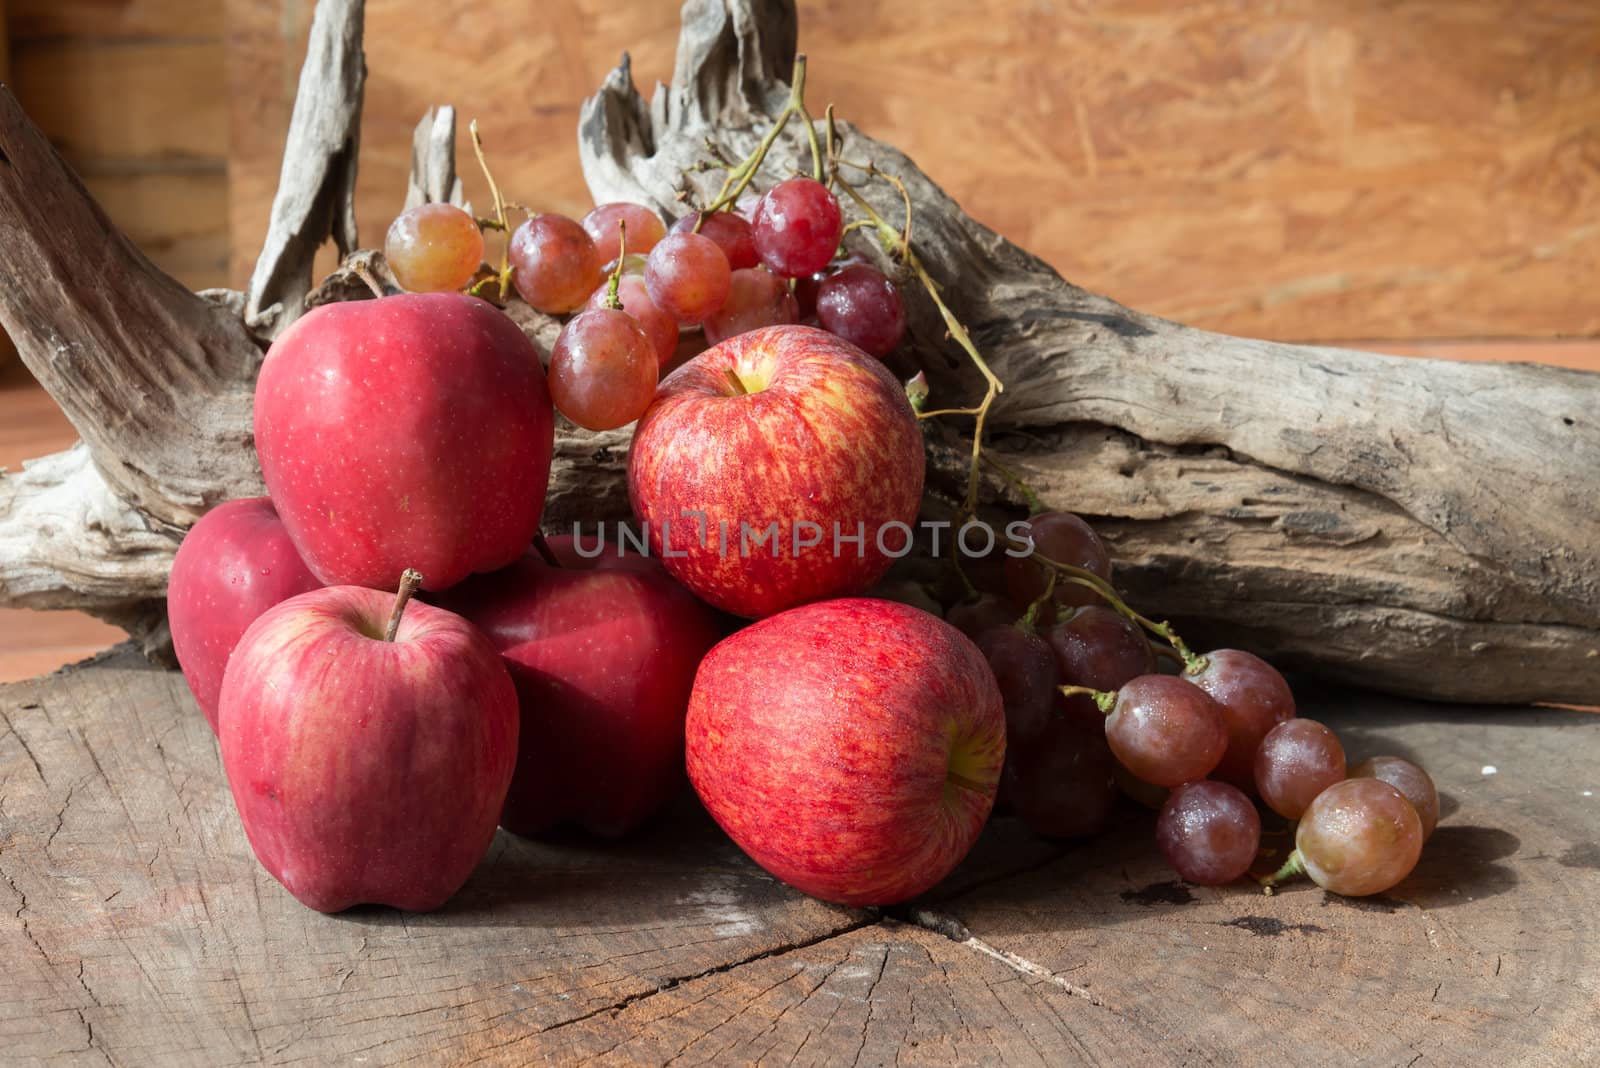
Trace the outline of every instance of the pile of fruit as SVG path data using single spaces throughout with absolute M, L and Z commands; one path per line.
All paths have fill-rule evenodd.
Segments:
M 1338 894 L 1375 894 L 1406 876 L 1438 817 L 1438 798 L 1425 772 L 1394 757 L 1350 770 L 1331 730 L 1299 717 L 1285 679 L 1259 658 L 1235 649 L 1199 655 L 1117 595 L 1105 546 L 1083 519 L 1039 506 L 980 560 L 949 549 L 954 588 L 943 615 L 869 594 L 911 544 L 924 504 L 922 419 L 952 413 L 976 416 L 972 479 L 955 524 L 974 523 L 984 413 L 999 386 L 917 262 L 906 226 L 891 227 L 840 174 L 845 166 L 893 182 L 819 144 L 797 79 L 789 110 L 711 202 L 669 224 L 644 205 L 601 204 L 580 221 L 535 212 L 514 229 L 491 177 L 492 219 L 439 203 L 407 210 L 391 226 L 384 253 L 402 293 L 313 309 L 280 335 L 265 358 L 255 394 L 255 440 L 269 497 L 222 504 L 194 526 L 176 557 L 168 595 L 174 643 L 186 678 L 214 730 L 242 825 L 259 860 L 299 901 L 326 912 L 369 901 L 417 911 L 441 906 L 467 879 L 497 830 L 535 836 L 567 823 L 613 838 L 645 825 L 688 780 L 714 819 L 759 865 L 804 892 L 847 905 L 892 905 L 930 889 L 964 858 L 997 804 L 1046 837 L 1071 838 L 1103 831 L 1122 792 L 1159 808 L 1156 842 L 1181 877 L 1210 885 L 1242 878 L 1262 858 L 1259 801 L 1297 825 L 1295 850 L 1269 882 L 1302 871 Z M 637 424 L 628 459 L 636 552 L 540 533 L 557 414 L 591 430 Z M 921 383 L 901 384 L 881 361 L 905 336 L 905 304 L 895 280 L 841 246 L 849 229 L 874 230 L 900 277 L 918 282 L 991 385 L 980 406 L 923 413 Z M 751 190 L 776 131 L 796 115 L 811 129 L 814 172 Z M 568 317 L 546 360 L 495 301 Z M 483 265 L 486 229 L 506 238 L 499 269 Z M 836 192 L 848 195 L 863 215 L 848 227 Z

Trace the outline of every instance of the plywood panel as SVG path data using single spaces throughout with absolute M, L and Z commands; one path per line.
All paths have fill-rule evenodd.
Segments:
M 90 38 L 158 37 L 192 38 L 201 37 L 221 37 L 224 8 L 214 0 L 10 0 L 6 7 L 13 36 L 20 39 L 62 36 Z
M 91 170 L 83 176 L 87 187 L 109 214 L 156 264 L 193 290 L 223 284 L 228 266 L 228 192 L 226 170 L 219 159 L 209 169 L 167 172 L 123 172 L 115 170 Z
M 74 163 L 106 159 L 135 159 L 151 164 L 218 160 L 227 146 L 227 102 L 217 89 L 222 83 L 224 56 L 215 40 L 120 42 L 64 38 L 15 43 L 12 56 L 14 90 L 32 117 Z
M 1292 339 L 1600 334 L 1600 306 L 1591 299 L 1600 243 L 1600 6 L 1559 0 L 1354 3 L 1330 0 L 1174 5 L 1154 0 L 1088 0 L 1079 4 L 934 0 L 910 7 L 881 0 L 802 0 L 801 43 L 812 57 L 815 106 L 834 99 L 841 113 L 906 149 L 975 215 L 1049 260 L 1072 279 L 1136 306 L 1219 330 Z M 588 203 L 573 148 L 577 106 L 626 48 L 642 86 L 670 73 L 678 5 L 567 0 L 497 9 L 492 20 L 468 0 L 372 0 L 368 7 L 368 86 L 360 197 L 368 241 L 376 240 L 401 198 L 411 125 L 429 103 L 452 102 L 484 122 L 504 185 L 536 207 L 576 212 Z M 233 121 L 233 279 L 243 281 L 264 228 L 310 5 L 234 0 L 229 5 L 229 83 Z

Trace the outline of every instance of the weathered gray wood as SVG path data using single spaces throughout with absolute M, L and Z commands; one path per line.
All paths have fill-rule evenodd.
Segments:
M 471 208 L 464 198 L 462 183 L 456 171 L 455 155 L 456 115 L 454 106 L 441 105 L 428 111 L 419 122 L 413 134 L 412 162 L 404 205 L 406 209 L 428 203 L 451 203 L 470 212 Z
M 1600 697 L 1600 508 L 1593 491 L 1600 455 L 1600 375 L 1529 365 L 1447 363 L 1223 337 L 1143 315 L 1069 284 L 1043 263 L 969 217 L 901 152 L 842 123 L 843 158 L 875 164 L 905 180 L 916 208 L 915 241 L 919 254 L 1005 386 L 990 420 L 995 439 L 1059 507 L 1086 513 L 1110 533 L 1125 579 L 1152 612 L 1213 619 L 1223 634 L 1247 635 L 1258 651 L 1335 678 L 1447 700 L 1594 700 Z M 708 200 L 722 176 L 695 170 L 708 138 L 731 160 L 751 150 L 787 97 L 785 53 L 796 43 L 794 6 L 782 0 L 708 0 L 687 4 L 674 80 L 646 107 L 624 62 L 584 106 L 579 153 L 595 200 L 636 200 L 679 213 L 685 193 Z M 975 402 L 982 390 L 930 303 L 911 289 L 911 352 L 933 381 L 936 407 Z M 765 182 L 810 166 L 803 136 L 794 122 L 765 167 Z M 861 189 L 887 219 L 904 216 L 899 194 L 880 181 Z M 935 453 L 934 483 L 952 484 L 959 450 Z
M 225 499 L 262 492 L 250 436 L 251 381 L 261 356 L 237 318 L 194 295 L 160 271 L 111 223 L 8 90 L 0 89 L 0 320 L 35 378 L 50 392 L 84 440 L 77 448 L 30 463 L 22 472 L 0 472 L 0 603 L 41 608 L 81 608 L 128 627 L 137 636 L 159 644 L 164 631 L 163 578 L 178 536 L 206 509 Z
M 1267 898 L 1250 886 L 1184 889 L 1163 867 L 1142 810 L 1104 837 L 1075 848 L 1036 841 L 1011 820 L 995 821 L 966 865 L 914 909 L 894 910 L 928 929 L 809 901 L 758 872 L 688 800 L 639 837 L 607 846 L 575 837 L 540 844 L 503 835 L 462 893 L 439 913 L 412 917 L 373 907 L 329 918 L 300 907 L 253 861 L 228 795 L 214 741 L 180 678 L 122 651 L 91 665 L 0 689 L 0 1043 L 7 1064 L 401 1063 L 406 1062 L 568 1063 L 594 1055 L 617 1062 L 797 1060 L 801 1063 L 1236 1064 L 1329 1064 L 1582 1063 L 1600 1044 L 1600 832 L 1591 754 L 1600 744 L 1600 715 L 1545 709 L 1482 713 L 1339 692 L 1306 708 L 1340 730 L 1353 757 L 1395 751 L 1426 763 L 1448 801 L 1416 874 L 1388 894 L 1361 903 L 1331 899 L 1304 883 Z
M 359 144 L 360 118 L 366 71 L 361 43 L 365 0 L 320 0 L 314 12 L 307 53 L 291 117 L 278 188 L 274 198 L 267 235 L 248 286 L 245 314 L 259 333 L 272 337 L 301 314 L 305 295 L 313 288 L 313 261 L 319 245 L 332 236 L 342 257 L 358 248 L 354 200 Z

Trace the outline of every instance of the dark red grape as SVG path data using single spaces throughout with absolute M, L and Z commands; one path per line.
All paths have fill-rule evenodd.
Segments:
M 1355 778 L 1338 782 L 1319 793 L 1305 810 L 1296 831 L 1296 850 L 1307 874 L 1322 888 L 1346 896 L 1364 896 L 1388 890 L 1410 874 L 1419 858 L 1423 839 L 1421 822 L 1411 802 L 1396 788 L 1376 778 Z
M 906 326 L 905 310 L 898 289 L 889 278 L 872 266 L 857 264 L 838 270 L 821 283 L 816 297 L 816 313 L 821 326 L 873 356 L 881 358 L 893 351 L 903 338 Z
M 596 206 L 580 222 L 603 258 L 614 259 L 622 245 L 619 221 L 626 223 L 626 248 L 629 254 L 648 254 L 665 235 L 666 227 L 658 215 L 651 209 L 642 205 L 623 202 L 614 202 Z
M 679 336 L 678 322 L 674 317 L 658 309 L 650 299 L 642 275 L 624 273 L 619 280 L 618 295 L 622 308 L 638 322 L 651 342 L 660 367 L 664 368 L 671 360 L 675 352 Z M 610 283 L 603 283 L 591 296 L 585 306 L 592 309 L 605 307 Z
M 1255 755 L 1264 736 L 1277 725 L 1295 716 L 1294 696 L 1282 675 L 1268 663 L 1251 653 L 1234 649 L 1222 649 L 1205 654 L 1205 666 L 1197 673 L 1185 673 L 1184 677 L 1211 695 L 1223 709 L 1224 722 L 1229 734 L 1228 748 L 1213 777 L 1230 783 L 1248 792 L 1255 791 Z
M 1323 724 L 1309 719 L 1298 718 L 1288 720 L 1271 729 L 1262 740 L 1255 755 L 1253 775 L 1260 798 L 1274 811 L 1288 819 L 1298 819 L 1312 800 L 1328 787 L 1346 778 L 1345 756 L 1337 735 Z
M 974 641 L 987 659 L 999 685 L 1005 712 L 1008 753 L 1014 746 L 1025 747 L 1055 718 L 1060 678 L 1055 658 L 1048 644 L 1035 633 L 1029 633 L 1014 625 L 1004 624 L 988 627 Z
M 1020 530 L 1021 535 L 1032 540 L 1034 552 L 1049 559 L 1089 571 L 1108 581 L 1112 573 L 1110 557 L 1103 543 L 1087 522 L 1072 513 L 1050 512 L 1032 517 Z M 1005 564 L 1008 587 L 1015 605 L 1022 611 L 1044 593 L 1050 568 L 1028 557 L 1008 557 Z M 1101 598 L 1086 587 L 1058 578 L 1052 600 L 1056 605 L 1075 606 L 1101 603 Z M 1053 621 L 1055 612 L 1047 608 L 1038 621 L 1042 625 Z
M 1012 607 L 1009 601 L 992 594 L 984 594 L 975 600 L 963 602 L 952 607 L 946 613 L 946 620 L 972 639 L 990 626 L 1015 623 L 1019 615 Z
M 822 270 L 833 259 L 843 232 L 843 218 L 836 198 L 820 183 L 809 177 L 795 177 L 779 182 L 766 193 L 758 206 L 753 225 L 755 247 L 763 263 L 776 274 L 786 278 L 804 277 Z
M 1075 838 L 1098 833 L 1106 827 L 1116 803 L 1115 769 L 1117 765 L 1106 740 L 1102 716 L 1091 704 L 1087 711 L 1062 709 L 1047 724 L 1042 732 L 1016 751 L 1008 748 L 1001 788 L 1019 818 L 1035 833 L 1050 838 Z
M 556 408 L 575 424 L 595 431 L 622 427 L 640 417 L 653 399 L 658 377 L 656 354 L 653 345 L 636 319 L 621 310 L 601 308 L 583 311 L 566 323 L 552 348 L 549 372 L 550 393 Z
M 645 274 L 647 291 L 653 303 L 682 323 L 699 324 L 716 312 L 728 297 L 731 275 L 727 258 L 715 243 L 701 234 L 671 233 L 653 249 L 648 258 Z
M 1376 756 L 1363 761 L 1350 771 L 1349 778 L 1374 778 L 1387 783 L 1401 792 L 1417 811 L 1424 841 L 1431 836 L 1438 822 L 1440 809 L 1439 797 L 1434 783 L 1425 770 L 1411 762 L 1395 756 Z
M 514 230 L 509 243 L 509 260 L 514 269 L 513 283 L 525 302 L 536 310 L 549 314 L 567 313 L 581 307 L 601 280 L 600 268 L 603 258 L 582 226 L 567 217 L 551 213 L 543 213 L 532 217 Z
M 1141 627 L 1103 604 L 1066 608 L 1064 618 L 1047 631 L 1047 639 L 1056 657 L 1064 682 L 1103 691 L 1116 690 L 1135 677 L 1157 672 L 1157 662 L 1154 652 Z
M 1221 885 L 1236 880 L 1248 871 L 1259 851 L 1261 820 L 1251 800 L 1238 787 L 1208 779 L 1175 786 L 1159 813 L 1155 829 L 1157 844 L 1170 866 L 1186 881 L 1204 885 Z
M 409 292 L 429 292 L 457 290 L 469 284 L 482 262 L 484 245 L 482 234 L 475 220 L 462 209 L 446 203 L 429 203 L 405 210 L 392 223 L 385 238 L 384 255 L 397 283 Z
M 707 343 L 717 344 L 729 337 L 760 327 L 796 323 L 798 318 L 795 300 L 786 283 L 763 268 L 757 267 L 732 271 L 728 295 L 722 306 L 703 322 Z
M 1227 738 L 1220 710 L 1208 694 L 1179 677 L 1149 673 L 1131 680 L 1117 691 L 1115 702 L 1105 724 L 1106 736 L 1117 759 L 1137 777 L 1155 785 L 1171 787 L 1205 778 L 1216 766 L 1226 748 Z
M 760 262 L 754 241 L 752 225 L 746 218 L 730 212 L 718 211 L 706 217 L 696 230 L 702 213 L 695 212 L 678 219 L 671 228 L 671 232 L 696 232 L 717 244 L 722 250 L 732 270 L 755 268 Z

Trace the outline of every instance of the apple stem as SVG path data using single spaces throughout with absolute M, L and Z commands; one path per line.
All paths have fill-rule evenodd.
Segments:
M 384 641 L 389 642 L 395 641 L 405 607 L 423 580 L 421 573 L 414 569 L 408 567 L 402 574 L 395 602 L 385 629 Z
M 748 395 L 749 391 L 735 370 L 732 367 L 725 369 L 725 375 L 727 380 L 734 390 L 735 395 Z
M 563 567 L 556 556 L 542 533 L 536 533 L 533 538 L 533 547 L 542 559 L 548 566 L 559 569 Z

